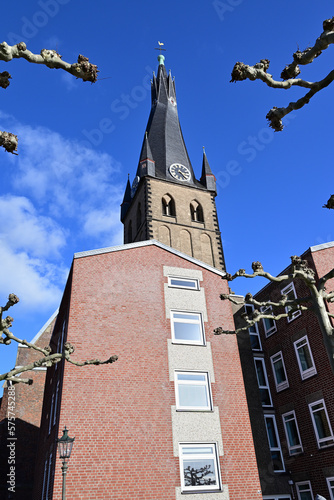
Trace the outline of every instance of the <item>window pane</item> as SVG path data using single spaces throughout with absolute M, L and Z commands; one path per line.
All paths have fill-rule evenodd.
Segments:
M 178 340 L 201 341 L 201 332 L 200 325 L 195 323 L 181 323 L 175 322 L 174 325 L 174 331 L 175 339 Z
M 170 283 L 172 286 L 181 287 L 192 288 L 196 289 L 198 288 L 197 281 L 195 280 L 184 280 L 177 278 L 170 278 Z
M 177 376 L 178 380 L 201 381 L 206 381 L 206 376 L 203 374 L 193 374 L 187 373 L 181 374 L 183 373 L 178 373 Z
M 286 378 L 282 360 L 280 357 L 279 359 L 275 360 L 274 363 L 275 372 L 277 384 L 279 384 L 286 381 Z
M 258 335 L 256 334 L 250 334 L 250 338 L 251 344 L 252 349 L 257 350 L 261 350 L 261 347 Z M 249 330 L 251 330 L 250 328 Z
M 260 386 L 265 386 L 266 384 L 266 380 L 265 378 L 263 366 L 261 361 L 256 361 L 256 367 L 258 382 Z
M 190 407 L 208 407 L 209 405 L 207 394 L 206 386 L 202 385 L 193 385 L 189 384 L 185 385 L 179 384 L 179 403 L 181 407 L 187 406 Z
M 202 447 L 195 447 L 191 446 L 193 447 L 182 447 L 182 454 L 212 454 L 214 453 L 214 449 L 212 446 Z
M 299 348 L 297 343 L 299 357 L 302 369 L 304 371 L 312 367 L 313 365 L 309 350 L 307 345 L 305 345 L 300 347 Z
M 331 436 L 331 432 L 329 426 L 325 411 L 323 409 L 314 413 L 314 417 L 318 433 L 320 439 L 324 438 L 329 437 Z
M 217 483 L 216 473 L 215 468 L 215 461 L 212 459 L 187 459 L 183 461 L 183 469 L 185 486 L 193 486 L 216 485 Z

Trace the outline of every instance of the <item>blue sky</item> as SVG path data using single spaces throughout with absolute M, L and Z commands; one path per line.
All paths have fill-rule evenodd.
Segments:
M 333 192 L 332 155 L 332 87 L 325 89 L 305 107 L 289 116 L 284 132 L 274 133 L 267 125 L 265 117 L 271 106 L 283 106 L 303 95 L 303 89 L 273 90 L 258 82 L 229 83 L 231 71 L 236 60 L 252 64 L 265 57 L 272 61 L 268 72 L 278 79 L 281 71 L 292 59 L 292 52 L 312 44 L 322 31 L 322 21 L 334 15 L 331 1 L 324 0 L 320 3 L 302 0 L 271 2 L 267 0 L 175 1 L 163 2 L 126 0 L 120 1 L 47 0 L 31 1 L 16 0 L 14 9 L 7 9 L 0 21 L 2 39 L 11 44 L 24 40 L 30 50 L 38 53 L 42 48 L 57 49 L 67 62 L 75 62 L 79 53 L 88 57 L 100 70 L 98 83 L 84 83 L 63 72 L 17 60 L 0 65 L 12 75 L 11 86 L 1 92 L 0 129 L 19 134 L 19 157 L 0 151 L 1 177 L 0 206 L 1 225 L 0 248 L 0 295 L 3 305 L 10 291 L 20 296 L 20 303 L 9 312 L 15 319 L 12 332 L 30 341 L 58 306 L 74 252 L 122 244 L 122 227 L 119 221 L 119 209 L 128 175 L 134 177 L 150 108 L 149 80 L 157 67 L 157 40 L 165 43 L 166 66 L 175 77 L 180 121 L 194 171 L 200 176 L 203 145 L 218 183 L 217 206 L 228 272 L 233 272 L 242 267 L 250 270 L 251 261 L 260 260 L 268 271 L 276 274 L 288 265 L 290 255 L 301 254 L 310 246 L 334 240 L 333 212 L 321 208 Z M 332 47 L 311 65 L 302 69 L 302 77 L 309 80 L 321 80 L 331 69 Z M 15 364 L 16 346 L 0 349 L 1 372 Z M 263 283 L 240 282 L 233 287 L 236 292 L 256 291 Z

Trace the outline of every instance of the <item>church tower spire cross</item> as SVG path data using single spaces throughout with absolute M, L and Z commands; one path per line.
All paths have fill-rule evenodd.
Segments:
M 204 148 L 203 149 L 202 172 L 200 180 L 197 180 L 187 151 L 179 120 L 174 77 L 165 68 L 162 42 L 158 42 L 160 52 L 158 56 L 159 64 L 157 74 L 153 73 L 151 84 L 151 109 L 144 136 L 135 178 L 131 188 L 128 180 L 121 211 L 121 220 L 124 225 L 124 243 L 154 239 L 194 257 L 220 269 L 224 269 L 224 260 L 215 202 L 216 190 L 216 181 L 208 162 Z

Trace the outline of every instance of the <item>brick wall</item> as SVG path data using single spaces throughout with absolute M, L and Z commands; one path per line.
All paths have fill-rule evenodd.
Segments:
M 46 433 L 50 395 L 54 389 L 52 369 L 48 375 L 45 398 L 44 419 L 41 442 L 39 477 L 43 476 L 44 457 L 65 425 L 69 428 L 69 434 L 76 437 L 67 478 L 67 496 L 73 500 L 96 500 L 111 497 L 116 500 L 138 499 L 142 500 L 175 499 L 175 489 L 180 486 L 179 460 L 173 454 L 171 406 L 175 405 L 174 384 L 169 380 L 167 350 L 167 341 L 170 337 L 170 320 L 166 318 L 164 299 L 164 286 L 163 265 L 202 270 L 209 320 L 205 327 L 207 339 L 212 345 L 216 381 L 213 390 L 214 405 L 219 406 L 224 447 L 224 455 L 221 459 L 222 482 L 228 485 L 231 500 L 260 500 L 259 483 L 236 340 L 232 335 L 223 338 L 215 337 L 211 331 L 222 323 L 229 328 L 233 327 L 230 305 L 220 301 L 218 293 L 227 287 L 221 277 L 153 244 L 136 248 L 74 259 L 73 282 L 64 295 L 71 293 L 67 340 L 75 345 L 75 359 L 99 358 L 104 359 L 118 353 L 119 359 L 115 364 L 96 367 L 78 368 L 68 364 L 64 365 L 64 375 L 59 423 L 47 438 Z M 55 470 L 54 499 L 61 498 L 61 464 L 57 457 Z M 60 311 L 66 307 L 65 298 Z

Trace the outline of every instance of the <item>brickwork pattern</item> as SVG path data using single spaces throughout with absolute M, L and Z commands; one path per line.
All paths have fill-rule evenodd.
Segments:
M 100 500 L 111 497 L 117 500 L 173 500 L 180 485 L 179 460 L 173 454 L 171 406 L 175 405 L 174 384 L 169 379 L 167 341 L 170 337 L 170 320 L 166 318 L 164 299 L 164 284 L 168 280 L 163 275 L 163 265 L 203 270 L 203 285 L 206 295 L 209 321 L 205 326 L 207 339 L 211 342 L 215 369 L 215 382 L 213 389 L 214 405 L 219 407 L 224 448 L 224 455 L 220 460 L 223 485 L 228 483 L 231 500 L 260 500 L 258 476 L 236 339 L 232 336 L 221 338 L 214 337 L 212 330 L 222 322 L 232 329 L 233 323 L 230 305 L 219 300 L 219 292 L 227 288 L 220 276 L 163 249 L 152 245 L 75 259 L 73 267 L 73 282 L 64 295 L 71 293 L 67 340 L 74 344 L 76 359 L 105 358 L 113 354 L 120 355 L 116 364 L 81 369 L 65 364 L 58 434 L 65 424 L 76 438 L 67 479 L 67 496 L 73 500 Z M 39 474 L 42 478 L 43 458 L 54 441 L 55 435 L 46 436 L 44 426 Z M 61 493 L 61 461 L 57 458 L 53 498 L 59 500 Z M 52 390 L 51 369 L 46 386 L 45 406 L 47 406 Z

